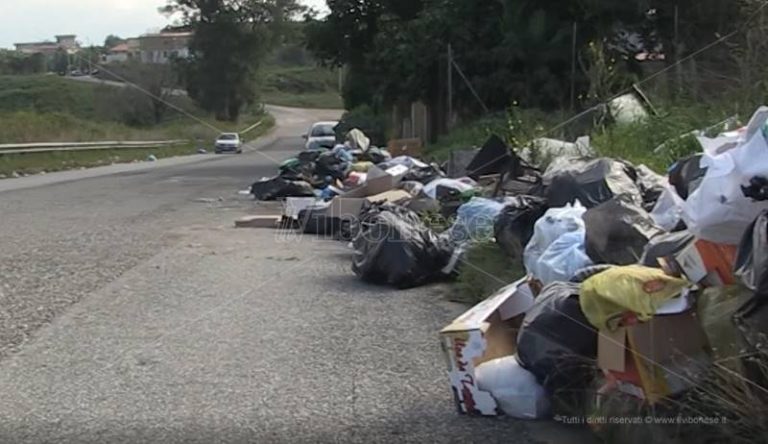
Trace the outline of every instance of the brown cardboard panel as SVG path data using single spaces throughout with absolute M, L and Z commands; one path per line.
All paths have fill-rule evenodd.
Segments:
M 238 219 L 235 223 L 236 228 L 276 228 L 282 216 L 277 216 L 249 216 Z
M 483 363 L 499 358 L 514 355 L 517 349 L 516 339 L 524 316 L 520 316 L 516 318 L 506 321 L 502 321 L 500 314 L 497 310 L 488 320 L 488 326 L 484 333 L 486 344 L 486 351 L 480 359 L 475 360 L 475 365 L 478 366 Z
M 605 330 L 598 333 L 598 366 L 602 369 L 622 372 L 626 371 L 626 342 L 627 328 L 620 328 L 613 332 Z

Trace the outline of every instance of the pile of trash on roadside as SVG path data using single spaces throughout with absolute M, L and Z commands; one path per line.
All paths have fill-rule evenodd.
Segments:
M 528 275 L 506 286 L 461 316 L 439 333 L 449 365 L 450 384 L 459 413 L 537 419 L 553 415 L 555 398 L 586 393 L 620 393 L 652 406 L 679 395 L 696 386 L 713 366 L 727 367 L 734 375 L 762 386 L 766 383 L 745 357 L 766 352 L 768 316 L 768 108 L 760 108 L 746 127 L 711 138 L 697 135 L 703 152 L 677 161 L 664 177 L 643 166 L 616 159 L 589 157 L 588 141 L 579 140 L 578 157 L 556 155 L 544 172 L 531 165 L 496 136 L 479 149 L 454 153 L 445 166 L 422 161 L 419 150 L 392 142 L 389 150 L 373 147 L 363 133 L 353 129 L 345 143 L 324 151 L 305 151 L 281 165 L 278 176 L 256 182 L 250 191 L 259 200 L 285 199 L 285 217 L 305 233 L 333 236 L 354 246 L 352 271 L 364 281 L 406 289 L 454 276 L 466 264 L 463 257 L 472 243 L 493 239 L 506 254 L 523 262 Z M 447 229 L 428 226 L 424 214 L 438 214 L 451 223 Z

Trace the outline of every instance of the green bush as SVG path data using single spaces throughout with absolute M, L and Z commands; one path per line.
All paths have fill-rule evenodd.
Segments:
M 370 106 L 361 106 L 345 113 L 336 129 L 337 137 L 342 141 L 348 132 L 355 128 L 361 130 L 371 139 L 371 143 L 376 146 L 386 146 L 388 139 L 388 122 L 386 116 L 376 113 Z

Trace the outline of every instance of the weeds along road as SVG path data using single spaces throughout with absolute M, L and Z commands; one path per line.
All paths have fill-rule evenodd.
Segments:
M 301 149 L 300 136 L 311 121 L 335 117 L 326 112 L 272 108 L 280 126 L 259 151 L 237 156 L 173 160 L 139 168 L 134 166 L 52 175 L 0 182 L 0 393 L 0 442 L 27 443 L 58 442 L 84 443 L 351 442 L 585 442 L 585 433 L 566 432 L 551 424 L 457 417 L 453 405 L 436 332 L 465 308 L 445 302 L 438 286 L 401 292 L 364 285 L 351 274 L 349 252 L 344 244 L 314 239 L 278 238 L 275 231 L 231 229 L 235 218 L 256 211 L 272 211 L 236 194 L 257 178 L 275 174 L 276 164 Z

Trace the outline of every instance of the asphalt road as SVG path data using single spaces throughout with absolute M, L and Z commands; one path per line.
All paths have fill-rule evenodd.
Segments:
M 350 252 L 344 244 L 265 229 L 237 230 L 231 227 L 238 216 L 275 211 L 236 193 L 258 178 L 275 174 L 275 163 L 295 153 L 301 145 L 300 135 L 311 120 L 333 118 L 333 113 L 271 108 L 280 123 L 279 129 L 244 155 L 224 157 L 200 156 L 163 162 L 0 181 L 0 443 L 75 443 L 470 442 L 589 442 L 586 433 L 550 423 L 459 417 L 454 410 L 437 332 L 466 308 L 444 301 L 440 285 L 400 292 L 362 284 L 350 271 Z

